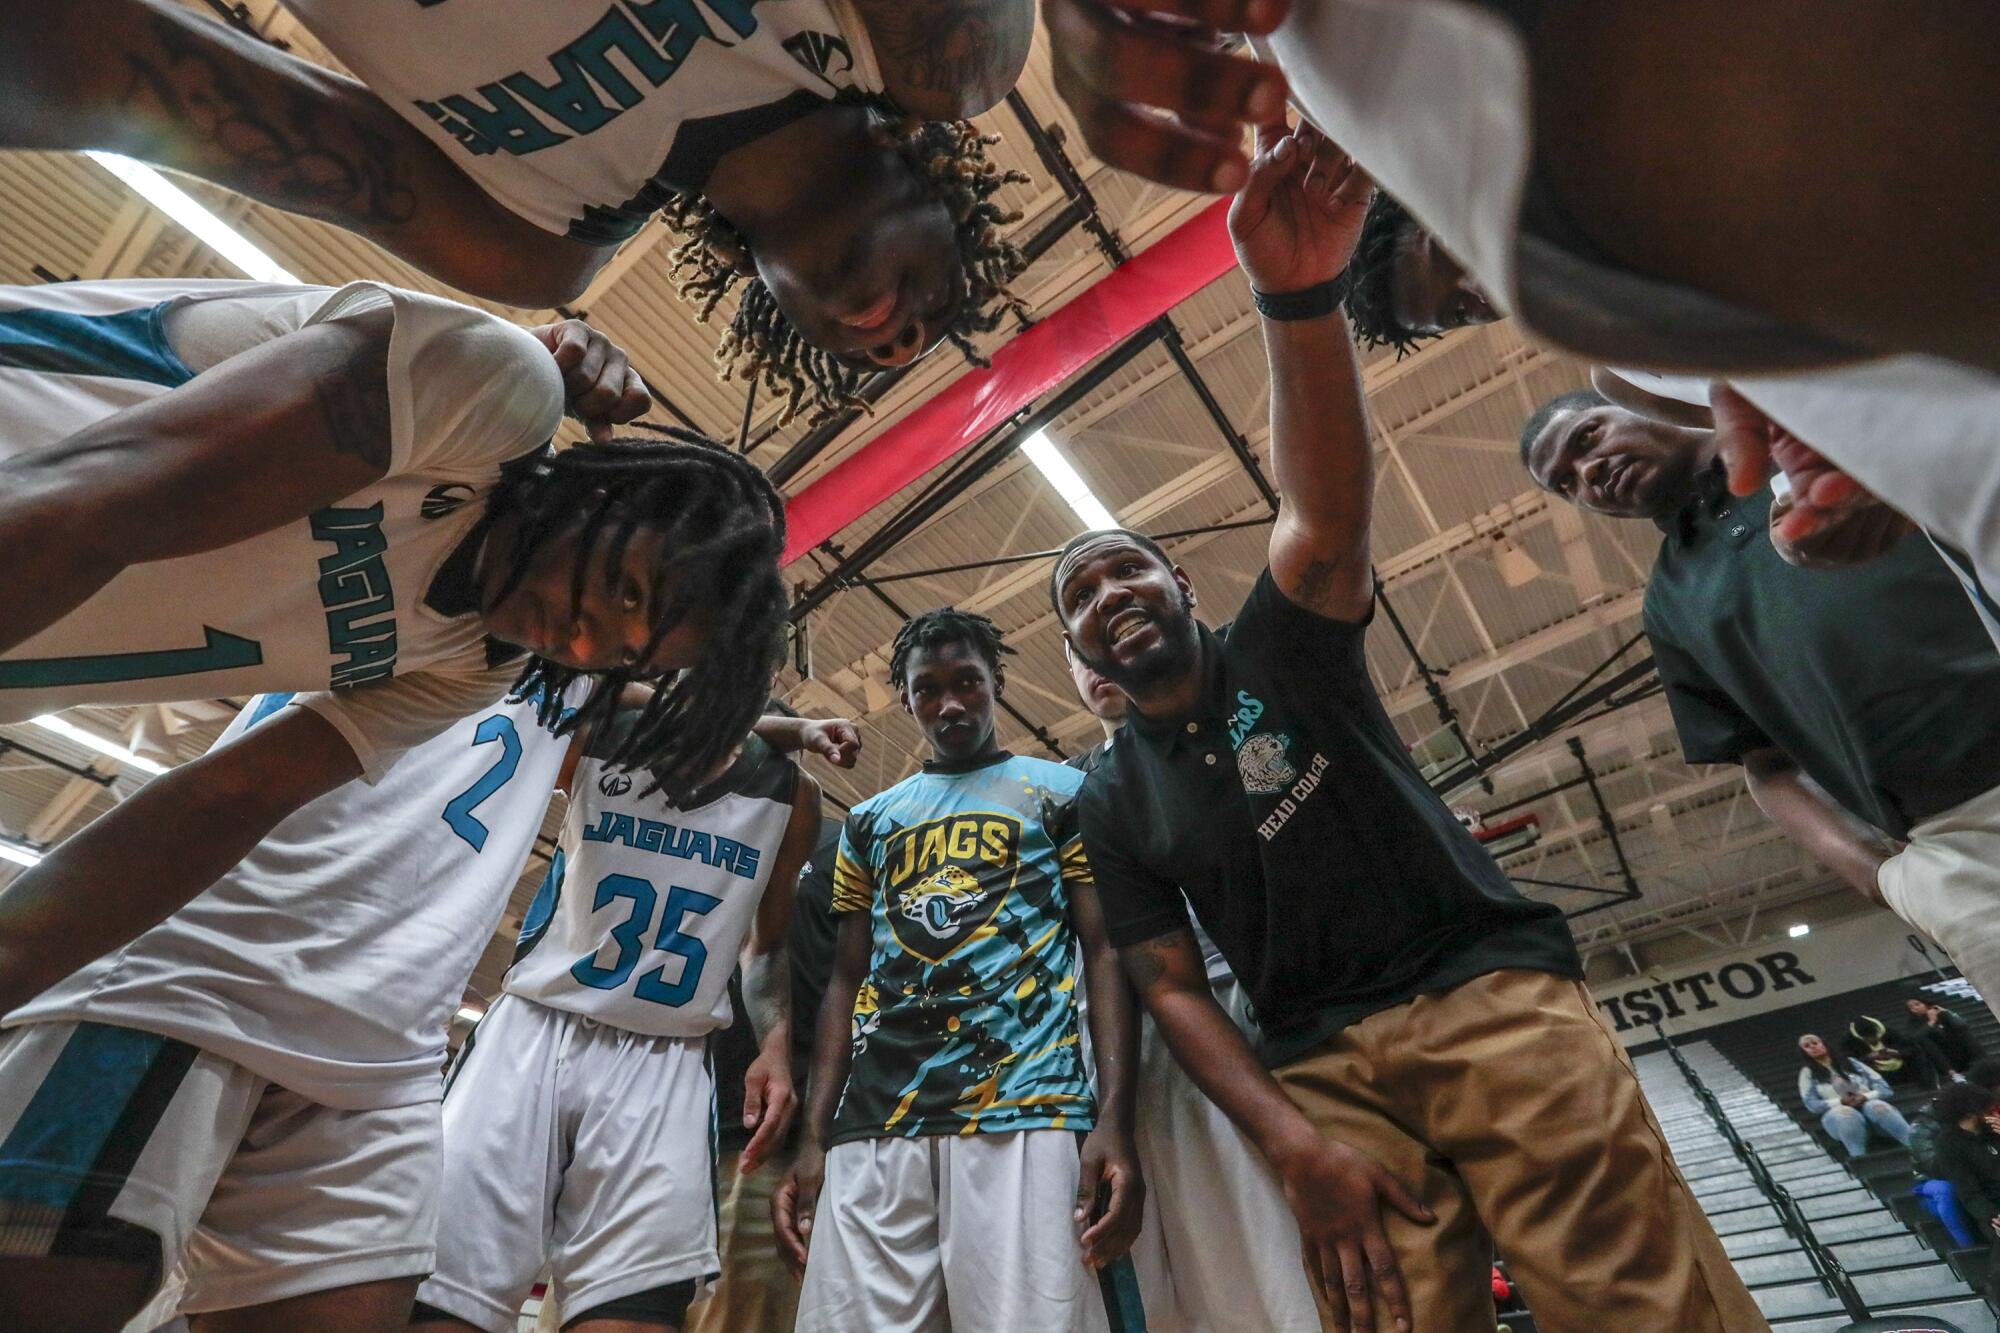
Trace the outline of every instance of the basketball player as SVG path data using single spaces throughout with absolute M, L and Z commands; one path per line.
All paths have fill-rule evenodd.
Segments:
M 1675 1168 L 1628 1063 L 1583 986 L 1580 960 L 1558 909 L 1524 899 L 1422 780 L 1374 694 L 1363 647 L 1375 589 L 1368 555 L 1372 452 L 1352 343 L 1336 312 L 1335 282 L 1359 233 L 1367 179 L 1307 127 L 1290 136 L 1260 130 L 1256 164 L 1229 223 L 1261 317 L 1272 382 L 1272 460 L 1285 502 L 1270 536 L 1268 567 L 1227 629 L 1212 633 L 1194 620 L 1192 584 L 1148 537 L 1121 530 L 1085 533 L 1068 544 L 1052 571 L 1050 595 L 1074 652 L 1131 697 L 1131 719 L 1079 795 L 1081 823 L 1114 944 L 1178 1062 L 1257 1147 L 1284 1186 L 1332 1329 L 1482 1329 L 1495 1318 L 1488 1280 L 1494 1245 L 1505 1251 L 1536 1315 L 1550 1326 L 1744 1333 L 1767 1327 Z M 1256 1053 L 1214 999 L 1188 919 L 1190 904 L 1252 995 L 1264 1040 Z
M 516 961 L 453 1072 L 445 1102 L 444 1218 L 435 1270 L 420 1289 L 416 1320 L 507 1333 L 545 1263 L 554 1274 L 550 1294 L 567 1329 L 680 1328 L 698 1286 L 717 1272 L 713 1084 L 707 1037 L 730 1022 L 729 980 L 740 952 L 744 998 L 762 1049 L 745 1077 L 746 1117 L 758 1121 L 743 1161 L 751 1169 L 785 1137 L 795 1105 L 790 1069 L 790 974 L 785 945 L 797 876 L 818 828 L 819 788 L 756 740 L 711 784 L 675 799 L 607 760 L 619 746 L 610 734 L 591 742 L 577 763 L 559 852 L 524 924 Z
M 907 620 L 894 641 L 889 676 L 933 754 L 922 771 L 851 810 L 835 867 L 836 957 L 820 1015 L 799 1160 L 773 1203 L 781 1239 L 804 1272 L 797 1327 L 800 1333 L 913 1333 L 949 1325 L 958 1333 L 1046 1333 L 1131 1326 L 1137 1294 L 1123 1257 L 1138 1228 L 1144 1192 L 1130 1139 L 1136 1014 L 1101 933 L 1093 888 L 1071 821 L 1079 772 L 998 748 L 992 719 L 1008 647 L 987 618 L 945 607 Z M 1075 990 L 1086 984 L 1099 1092 L 1094 1099 L 1081 1054 Z
M 1147 1333 L 1214 1333 L 1239 1326 L 1277 1333 L 1317 1333 L 1321 1325 L 1299 1252 L 1298 1228 L 1270 1168 L 1219 1108 L 1177 1066 L 1155 1023 L 1141 1017 L 1134 1123 L 1136 1147 L 1147 1184 L 1145 1220 L 1130 1255 L 1144 1300 Z M 1104 741 L 1067 761 L 1085 774 L 1095 769 L 1117 742 L 1130 705 L 1125 692 L 1092 669 L 1065 644 L 1065 656 L 1079 699 L 1104 728 Z M 1258 1038 L 1246 993 L 1218 948 L 1197 923 L 1192 925 L 1215 1000 L 1253 1043 Z
M 433 1266 L 441 1156 L 438 1097 L 446 1027 L 533 847 L 550 791 L 586 741 L 556 734 L 589 697 L 591 682 L 578 680 L 551 715 L 533 698 L 508 700 L 472 715 L 419 746 L 375 784 L 349 783 L 287 818 L 230 873 L 166 921 L 5 1017 L 0 1056 L 0 1304 L 25 1328 L 117 1329 L 169 1272 L 154 1323 L 183 1310 L 203 1332 L 300 1327 L 368 1333 L 403 1327 L 417 1283 Z M 852 724 L 766 717 L 757 727 L 775 746 L 809 748 L 842 766 L 854 762 Z M 281 715 L 285 695 L 254 697 L 216 743 L 222 752 Z
M 115 150 L 199 175 L 266 203 L 346 226 L 460 290 L 538 310 L 577 299 L 610 257 L 662 207 L 695 241 L 680 257 L 700 273 L 699 299 L 735 284 L 738 267 L 754 275 L 722 360 L 740 376 L 768 372 L 803 392 L 794 362 L 806 358 L 811 380 L 852 379 L 843 369 L 906 364 L 944 338 L 997 323 L 981 310 L 1016 259 L 993 231 L 999 212 L 985 201 L 1002 182 L 964 118 L 989 109 L 1016 83 L 1033 37 L 1032 0 L 909 5 L 901 0 L 715 0 L 607 0 L 584 6 L 529 0 L 413 4 L 406 0 L 288 0 L 288 7 L 359 82 L 297 58 L 167 0 L 97 0 L 30 13 L 12 6 L 0 20 L 0 144 L 20 148 Z
M 239 744 L 168 773 L 15 881 L 0 898 L 0 1006 L 10 1007 L 169 914 L 234 864 L 287 814 L 355 776 L 378 781 L 399 753 L 525 682 L 551 701 L 580 673 L 603 680 L 585 713 L 608 709 L 620 681 L 676 674 L 633 737 L 634 754 L 685 775 L 708 772 L 760 712 L 785 600 L 776 568 L 783 518 L 769 481 L 733 452 L 690 437 L 548 451 L 563 395 L 547 348 L 520 329 L 465 306 L 363 282 L 339 289 L 139 281 L 0 290 L 0 563 L 0 719 L 18 719 L 81 703 L 138 703 L 270 690 L 300 691 L 290 706 Z

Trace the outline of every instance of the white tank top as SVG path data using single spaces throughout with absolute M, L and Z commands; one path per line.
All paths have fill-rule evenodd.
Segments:
M 538 725 L 534 705 L 523 701 L 484 708 L 411 752 L 379 784 L 347 783 L 284 820 L 231 872 L 167 920 L 7 1016 L 6 1022 L 93 1021 L 157 1032 L 214 1052 L 285 1088 L 332 1108 L 369 1110 L 437 1099 L 448 1024 L 530 854 L 570 741 Z M 285 694 L 254 697 L 216 743 L 227 745 L 287 704 Z M 578 681 L 564 699 L 572 710 L 588 697 L 589 681 Z
M 865 28 L 843 0 L 413 0 L 283 0 L 331 53 L 398 112 L 428 135 L 495 200 L 539 227 L 594 244 L 617 244 L 636 232 L 673 189 L 699 190 L 722 154 L 809 113 L 843 91 L 880 92 L 882 85 Z
M 744 754 L 718 782 L 677 808 L 661 794 L 640 798 L 648 780 L 644 771 L 624 773 L 588 753 L 578 766 L 557 858 L 527 914 L 515 963 L 503 982 L 503 991 L 645 1035 L 693 1037 L 728 1026 L 733 1015 L 727 987 L 775 862 L 791 813 L 797 769 L 753 739 Z
M 390 463 L 383 478 L 313 514 L 208 552 L 130 565 L 57 622 L 0 654 L 0 722 L 83 704 L 132 704 L 284 691 L 319 692 L 308 702 L 348 738 L 371 780 L 402 750 L 500 698 L 519 669 L 490 670 L 485 632 L 475 613 L 437 610 L 426 597 L 481 515 L 504 464 L 540 448 L 561 421 L 561 381 L 546 350 L 524 330 L 465 305 L 362 281 L 337 289 L 222 282 L 140 280 L 0 288 L 0 460 L 54 446 L 96 421 L 171 392 L 214 363 L 312 325 L 388 306 L 395 317 L 387 371 L 391 411 Z M 170 327 L 183 315 L 200 326 L 195 346 L 170 343 Z

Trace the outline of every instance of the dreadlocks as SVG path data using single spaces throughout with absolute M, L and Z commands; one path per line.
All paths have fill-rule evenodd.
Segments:
M 1393 278 L 1396 256 L 1418 224 L 1403 206 L 1384 191 L 1378 190 L 1363 222 L 1361 233 L 1345 271 L 1348 281 L 1344 306 L 1354 334 L 1366 347 L 1394 346 L 1399 359 L 1434 334 L 1420 333 L 1405 326 L 1396 318 L 1393 294 Z
M 551 540 L 577 530 L 577 561 L 571 591 L 573 609 L 581 601 L 592 569 L 614 581 L 630 541 L 641 530 L 658 531 L 664 539 L 672 583 L 658 591 L 659 614 L 640 662 L 650 661 L 667 633 L 697 609 L 707 623 L 707 646 L 699 664 L 664 679 L 608 757 L 613 764 L 651 769 L 654 789 L 678 796 L 700 785 L 748 732 L 763 708 L 780 655 L 788 599 L 777 568 L 786 529 L 781 498 L 764 474 L 739 455 L 686 430 L 656 427 L 667 439 L 627 439 L 543 451 L 510 467 L 489 505 L 488 516 L 519 515 L 520 528 L 495 605 L 519 586 L 536 551 Z M 541 723 L 557 727 L 564 691 L 582 672 L 533 656 L 515 686 L 517 695 L 538 696 Z M 630 672 L 601 672 L 587 702 L 557 731 L 560 735 L 588 723 L 610 725 Z
M 907 620 L 898 631 L 893 642 L 889 673 L 890 683 L 899 693 L 907 687 L 909 657 L 918 648 L 932 649 L 947 643 L 966 644 L 986 662 L 993 674 L 996 690 L 1004 685 L 1003 655 L 1013 655 L 1016 650 L 1007 644 L 993 621 L 981 614 L 943 607 L 923 612 Z
M 704 323 L 733 288 L 743 286 L 737 310 L 714 355 L 722 378 L 757 382 L 786 399 L 783 421 L 789 422 L 805 405 L 816 418 L 861 401 L 855 393 L 862 374 L 835 355 L 808 344 L 783 314 L 764 282 L 740 271 L 751 250 L 742 235 L 699 194 L 674 194 L 661 211 L 665 221 L 685 240 L 671 252 L 671 275 L 681 296 L 695 304 Z M 952 217 L 967 288 L 957 319 L 945 335 L 973 365 L 987 365 L 971 345 L 970 336 L 995 330 L 1009 310 L 1025 315 L 1025 308 L 1006 288 L 1026 263 L 1022 255 L 1000 232 L 1021 215 L 1003 210 L 992 198 L 1004 185 L 1029 181 L 1025 173 L 1000 170 L 985 153 L 999 138 L 981 134 L 967 121 L 913 121 L 882 98 L 868 98 L 872 124 L 946 208 Z

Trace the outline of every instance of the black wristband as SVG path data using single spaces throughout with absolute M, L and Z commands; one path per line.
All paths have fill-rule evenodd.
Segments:
M 1295 291 L 1273 294 L 1252 288 L 1253 303 L 1260 314 L 1269 319 L 1281 321 L 1295 321 L 1319 318 L 1335 312 L 1348 292 L 1345 271 L 1331 280 Z

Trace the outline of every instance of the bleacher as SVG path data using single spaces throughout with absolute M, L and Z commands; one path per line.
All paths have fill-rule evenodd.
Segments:
M 1732 1125 L 1799 1205 L 1817 1239 L 1838 1259 L 1875 1315 L 1921 1312 L 1941 1316 L 1970 1331 L 1991 1333 L 1996 1323 L 1982 1292 L 1990 1256 L 1984 1247 L 1961 1251 L 1911 1191 L 1916 1179 L 1905 1149 L 1877 1135 L 1864 1156 L 1851 1160 L 1801 1104 L 1796 1089 L 1799 1034 L 1815 1031 L 1833 1047 L 1855 1017 L 1870 1013 L 1897 1027 L 1908 1021 L 1903 1000 L 1924 983 L 1917 978 L 1859 989 L 1689 1034 L 1675 1045 L 1722 1106 Z M 1844 1326 L 1848 1318 L 1814 1273 L 1809 1258 L 1764 1197 L 1664 1051 L 1636 1058 L 1679 1164 L 1760 1306 L 1781 1333 L 1824 1333 Z M 1959 983 L 1931 983 L 1928 995 L 1966 1019 L 1989 1054 L 2000 1054 L 2000 1023 Z M 1907 1119 L 1936 1094 L 1912 1089 L 1894 1098 Z

